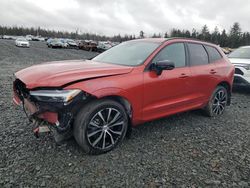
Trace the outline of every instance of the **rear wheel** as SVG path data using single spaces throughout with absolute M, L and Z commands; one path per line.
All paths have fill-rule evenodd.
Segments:
M 207 115 L 211 117 L 221 115 L 225 110 L 227 104 L 228 98 L 228 92 L 226 88 L 222 86 L 218 86 L 215 90 L 210 98 L 210 100 L 208 104 L 205 108 L 205 111 Z
M 74 123 L 74 136 L 77 142 L 82 148 L 86 153 L 93 154 L 99 154 L 107 152 L 113 149 L 123 140 L 127 130 L 128 124 L 128 117 L 122 105 L 115 101 L 111 100 L 98 100 L 89 103 L 79 112 Z

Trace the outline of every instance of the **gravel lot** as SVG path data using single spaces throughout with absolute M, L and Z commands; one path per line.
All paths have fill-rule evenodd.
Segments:
M 121 146 L 106 154 L 97 156 L 89 156 L 84 154 L 73 139 L 60 146 L 56 145 L 50 136 L 37 139 L 33 136 L 30 126 L 23 112 L 12 104 L 12 87 L 13 73 L 18 70 L 31 65 L 46 61 L 69 59 L 79 59 L 88 58 L 96 54 L 80 50 L 48 49 L 43 42 L 32 42 L 29 49 L 14 47 L 14 41 L 0 40 L 0 130 L 0 187 L 130 187 L 250 187 L 250 89 L 242 88 L 234 91 L 231 105 L 222 117 L 208 118 L 202 115 L 201 111 L 194 111 L 181 114 L 144 124 L 134 129 L 130 139 L 126 139 Z

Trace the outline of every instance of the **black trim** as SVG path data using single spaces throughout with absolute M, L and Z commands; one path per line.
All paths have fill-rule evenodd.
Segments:
M 210 56 L 207 49 L 206 48 L 204 44 L 202 44 L 203 47 L 207 54 L 208 60 L 208 64 L 210 64 L 211 63 Z
M 187 67 L 190 67 L 190 55 L 188 47 L 186 42 L 184 42 L 185 49 L 186 57 L 186 63 Z

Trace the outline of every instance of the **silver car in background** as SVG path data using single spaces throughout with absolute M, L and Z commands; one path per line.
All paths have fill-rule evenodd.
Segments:
M 29 47 L 30 45 L 28 40 L 24 38 L 17 38 L 15 41 L 15 45 L 18 47 Z
M 230 61 L 235 67 L 234 85 L 245 86 L 250 86 L 250 46 L 244 46 L 237 49 L 228 55 L 228 57 Z

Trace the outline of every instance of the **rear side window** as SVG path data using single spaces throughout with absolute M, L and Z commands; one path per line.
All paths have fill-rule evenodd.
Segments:
M 175 63 L 175 67 L 185 67 L 186 63 L 185 62 L 186 58 L 185 53 L 185 48 L 183 43 L 175 43 L 167 46 L 158 53 L 155 58 L 154 58 L 152 63 L 156 63 L 158 61 L 169 60 Z
M 205 46 L 205 48 L 206 48 L 209 55 L 210 62 L 212 62 L 222 59 L 222 56 L 221 55 L 216 48 L 209 46 Z
M 188 48 L 189 50 L 190 58 L 190 62 L 191 66 L 201 65 L 205 65 L 209 63 L 208 58 L 207 52 L 205 50 L 203 46 L 204 45 L 199 44 L 187 43 Z

